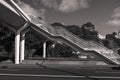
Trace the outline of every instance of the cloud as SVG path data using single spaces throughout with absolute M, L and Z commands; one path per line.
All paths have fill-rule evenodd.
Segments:
M 110 24 L 116 26 L 120 26 L 120 19 L 114 19 L 107 22 Z
M 108 24 L 116 26 L 120 26 L 120 7 L 119 7 L 115 9 L 112 16 L 112 20 L 110 20 L 109 19 Z
M 77 10 L 82 9 L 89 8 L 89 2 L 92 0 L 29 0 L 31 1 L 27 0 L 13 0 L 16 1 L 18 5 L 22 8 L 22 10 L 30 16 L 37 17 L 42 17 L 44 20 L 45 15 L 46 7 L 48 8 L 55 9 L 57 11 L 64 12 L 65 13 L 77 11 Z
M 46 6 L 50 8 L 52 8 L 58 11 L 65 12 L 73 12 L 80 9 L 89 8 L 89 4 L 88 4 L 90 0 L 41 0 L 41 3 Z
M 120 18 L 120 7 L 116 8 L 114 11 L 114 15 L 111 17 L 116 18 Z
M 38 8 L 40 9 L 33 8 L 32 4 L 28 4 L 24 2 L 25 0 L 24 1 L 20 0 L 16 0 L 17 3 L 25 13 L 29 16 L 36 17 L 40 17 L 44 18 L 44 13 L 45 9 L 44 9 Z

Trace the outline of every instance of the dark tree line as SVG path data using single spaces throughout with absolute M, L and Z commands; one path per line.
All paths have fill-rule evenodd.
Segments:
M 50 57 L 55 57 L 72 58 L 78 58 L 78 56 L 72 52 L 75 51 L 71 48 L 62 43 L 63 44 L 56 42 L 52 41 L 32 30 L 30 30 L 30 31 L 26 33 L 26 47 L 25 45 L 26 49 L 26 56 L 32 55 L 33 56 L 35 55 L 42 56 L 43 49 L 42 48 L 44 42 L 47 41 L 47 56 Z M 106 35 L 106 39 L 103 40 L 99 39 L 98 35 L 98 31 L 95 30 L 95 26 L 90 22 L 88 22 L 80 26 L 78 25 L 65 25 L 57 22 L 50 25 L 54 26 L 52 27 L 59 26 L 63 27 L 77 36 L 85 40 L 91 40 L 99 42 L 102 42 L 104 46 L 111 49 L 115 48 L 119 48 L 120 46 L 120 39 L 115 37 L 116 35 L 116 33 L 108 34 Z M 14 43 L 15 33 L 11 30 L 3 25 L 0 25 L 0 56 L 6 56 L 13 57 L 14 55 Z M 55 45 L 53 48 L 52 45 Z M 117 51 L 120 53 L 120 50 Z
M 118 33 L 114 32 L 110 34 L 106 34 L 106 38 L 103 40 L 102 41 L 104 46 L 108 48 L 113 50 L 119 54 L 120 54 L 120 38 L 116 37 L 118 35 L 116 34 Z
M 0 51 L 1 55 L 8 55 L 12 55 L 13 51 L 14 47 L 13 49 L 14 45 L 14 37 L 15 35 L 13 31 L 1 24 L 0 27 Z M 11 54 L 9 54 L 9 53 L 10 53 Z
M 93 40 L 99 42 L 100 40 L 98 37 L 98 31 L 95 30 L 95 26 L 90 22 L 88 22 L 80 26 L 78 25 L 64 25 L 60 23 L 57 22 L 50 25 L 55 26 L 61 26 L 65 28 L 69 31 L 73 33 L 74 35 L 78 35 L 77 36 L 86 40 Z
M 42 54 L 42 46 L 45 40 L 46 42 L 47 38 L 43 37 L 45 36 L 40 35 L 32 30 L 30 30 L 30 31 L 26 33 L 26 47 L 25 45 L 26 51 L 26 56 L 33 55 L 37 55 L 41 56 Z M 0 42 L 1 50 L 0 48 L 1 52 L 0 50 L 1 53 L 0 54 L 4 55 L 6 54 L 7 56 L 12 55 L 13 57 L 14 51 L 14 41 L 15 33 L 11 30 L 2 25 L 0 25 Z M 88 40 L 88 36 L 90 41 L 91 40 L 92 40 L 91 36 L 96 37 L 97 37 L 97 31 L 95 31 L 95 28 L 93 24 L 89 22 L 85 24 L 80 27 L 77 25 L 68 25 L 66 26 L 60 23 L 54 23 L 50 25 L 55 26 L 61 26 L 72 32 L 73 34 L 77 35 L 77 36 L 82 38 Z M 48 40 L 47 43 L 47 52 L 49 57 L 65 57 L 63 58 L 70 57 L 77 57 L 76 55 L 71 52 L 75 51 L 73 49 L 69 47 L 64 44 L 60 44 L 50 40 Z M 55 47 L 53 48 L 50 46 L 53 44 L 55 43 Z

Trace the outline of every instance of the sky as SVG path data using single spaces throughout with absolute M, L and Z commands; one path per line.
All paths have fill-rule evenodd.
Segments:
M 96 29 L 100 34 L 104 35 L 109 33 L 116 32 L 120 29 L 120 0 L 20 0 L 16 0 L 19 5 L 21 5 L 22 8 L 23 6 L 24 11 L 31 15 L 35 15 L 44 17 L 45 21 L 46 21 L 51 24 L 52 23 L 57 22 L 64 23 L 66 25 L 78 25 L 80 26 L 88 22 L 90 22 L 94 24 Z

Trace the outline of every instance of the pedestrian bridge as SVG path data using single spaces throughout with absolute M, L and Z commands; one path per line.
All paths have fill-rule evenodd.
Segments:
M 91 51 L 95 54 L 100 56 L 101 58 L 102 56 L 103 61 L 105 61 L 112 64 L 116 64 L 118 65 L 120 64 L 119 60 L 120 56 L 118 54 L 111 50 L 96 42 L 92 41 L 86 41 L 80 38 L 68 31 L 64 28 L 59 26 L 59 28 L 56 28 L 51 26 L 46 22 L 42 20 L 38 19 L 40 18 L 30 16 L 25 13 L 13 0 L 0 0 L 0 21 L 15 32 L 16 33 L 15 40 L 15 64 L 18 64 L 24 60 L 24 46 L 25 42 L 24 40 L 25 32 L 23 32 L 29 28 L 33 29 L 35 31 L 39 33 L 37 34 L 41 34 L 46 37 L 54 41 L 60 41 L 73 48 L 79 51 L 81 49 L 85 51 Z M 44 44 L 44 58 L 45 56 L 46 50 L 45 48 L 46 44 Z

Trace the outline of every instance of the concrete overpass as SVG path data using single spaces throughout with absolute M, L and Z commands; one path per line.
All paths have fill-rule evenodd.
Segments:
M 68 31 L 62 27 L 58 28 L 55 28 L 51 26 L 44 21 L 34 17 L 28 15 L 12 0 L 0 0 L 0 21 L 4 24 L 8 26 L 8 28 L 12 29 L 16 34 L 15 39 L 15 64 L 18 64 L 24 60 L 24 54 L 25 46 L 24 48 L 25 41 L 24 37 L 27 29 L 30 27 L 35 31 L 37 31 L 39 35 L 40 34 L 41 34 L 54 41 L 60 41 L 73 48 L 79 51 L 82 50 L 86 51 L 90 51 L 99 56 L 105 61 L 112 64 L 116 64 L 119 65 L 120 63 L 118 59 L 120 58 L 120 56 L 116 53 L 113 51 L 106 48 L 102 45 L 98 43 L 91 41 L 86 41 L 80 38 Z M 46 57 L 46 43 L 44 43 L 44 56 L 42 57 Z

